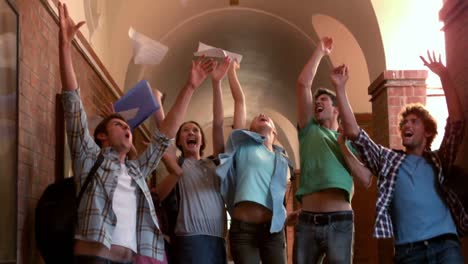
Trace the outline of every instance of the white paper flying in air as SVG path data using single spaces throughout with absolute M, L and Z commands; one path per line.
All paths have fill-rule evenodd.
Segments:
M 118 113 L 126 120 L 130 120 L 136 117 L 137 114 L 139 110 L 139 108 L 135 108 L 127 110 L 119 112 Z
M 237 53 L 227 51 L 222 49 L 207 45 L 201 42 L 199 42 L 198 50 L 194 54 L 194 56 L 200 56 L 204 55 L 207 57 L 223 58 L 227 56 L 234 60 L 236 60 L 240 64 L 241 61 L 243 56 Z
M 160 63 L 168 51 L 168 47 L 136 31 L 131 27 L 130 28 L 128 34 L 133 43 L 133 51 L 134 63 L 137 64 L 155 65 Z

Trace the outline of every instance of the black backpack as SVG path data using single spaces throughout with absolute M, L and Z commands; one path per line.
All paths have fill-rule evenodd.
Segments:
M 93 178 L 96 171 L 103 161 L 103 156 L 101 153 L 90 171 L 80 191 L 78 197 L 76 197 L 75 181 L 74 177 L 68 178 L 58 182 L 50 184 L 44 191 L 37 204 L 35 212 L 35 235 L 36 245 L 46 263 L 73 263 L 74 230 L 77 219 L 77 209 L 85 190 Z

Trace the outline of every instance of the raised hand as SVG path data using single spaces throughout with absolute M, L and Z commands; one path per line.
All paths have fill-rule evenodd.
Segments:
M 208 59 L 203 56 L 194 61 L 192 61 L 192 65 L 189 77 L 188 84 L 190 87 L 194 89 L 200 86 L 206 78 L 209 73 L 213 70 L 214 64 L 213 60 L 212 59 Z
M 335 88 L 344 88 L 344 87 L 346 83 L 349 78 L 349 70 L 347 66 L 343 64 L 335 68 L 330 76 L 332 83 L 333 84 Z
M 228 57 L 226 57 L 222 60 L 224 61 L 220 64 L 219 64 L 216 62 L 214 62 L 214 69 L 211 73 L 212 80 L 215 81 L 220 81 L 224 78 L 231 63 L 231 59 Z
M 238 61 L 234 59 L 233 61 L 232 59 L 230 66 L 229 65 L 229 70 L 230 72 L 234 72 L 238 70 L 239 68 L 240 70 L 240 66 L 238 62 L 236 62 Z
M 432 51 L 432 57 L 431 54 L 428 50 L 427 52 L 427 55 L 429 62 L 422 56 L 420 56 L 420 58 L 423 62 L 425 67 L 426 65 L 429 69 L 440 77 L 442 75 L 447 73 L 447 68 L 442 64 L 441 60 L 441 56 L 440 53 L 437 61 L 436 58 L 435 53 L 436 52 Z
M 76 34 L 76 33 L 81 26 L 85 24 L 85 23 L 86 22 L 82 21 L 75 25 L 75 24 L 69 15 L 68 10 L 66 4 L 59 2 L 58 1 L 59 21 L 60 32 L 59 35 L 59 40 L 61 45 L 68 44 L 70 44 Z
M 325 55 L 329 55 L 331 53 L 333 46 L 333 39 L 329 37 L 326 37 L 322 38 L 318 47 L 322 52 Z
M 165 95 L 165 94 L 160 91 L 159 89 L 155 88 L 152 89 L 154 95 L 157 99 L 157 100 L 161 101 L 161 104 L 165 98 L 164 99 Z

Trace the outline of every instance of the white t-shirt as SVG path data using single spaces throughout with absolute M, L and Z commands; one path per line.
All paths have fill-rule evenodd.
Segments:
M 112 204 L 114 213 L 115 213 L 117 221 L 112 238 L 112 245 L 117 245 L 125 247 L 137 252 L 136 229 L 137 202 L 136 197 L 136 182 L 132 183 L 132 179 L 129 175 L 126 166 L 121 164 L 121 168 L 118 174 L 118 179 L 117 186 L 114 193 Z

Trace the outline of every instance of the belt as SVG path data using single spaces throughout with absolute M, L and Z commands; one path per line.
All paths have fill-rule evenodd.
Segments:
M 397 245 L 396 244 L 396 248 L 403 248 L 412 247 L 410 248 L 419 247 L 428 246 L 428 245 L 437 243 L 449 240 L 452 240 L 459 241 L 459 239 L 457 235 L 450 233 L 448 234 L 444 234 L 425 240 Z
M 301 221 L 307 223 L 318 225 L 326 225 L 332 223 L 330 222 L 342 221 L 353 220 L 353 214 L 352 212 L 340 213 L 319 214 L 306 212 L 302 212 L 299 216 L 299 221 Z
M 231 227 L 237 227 L 242 229 L 253 230 L 257 231 L 260 230 L 270 230 L 271 222 L 272 221 L 269 221 L 265 223 L 252 223 L 239 220 L 235 219 L 231 219 Z

